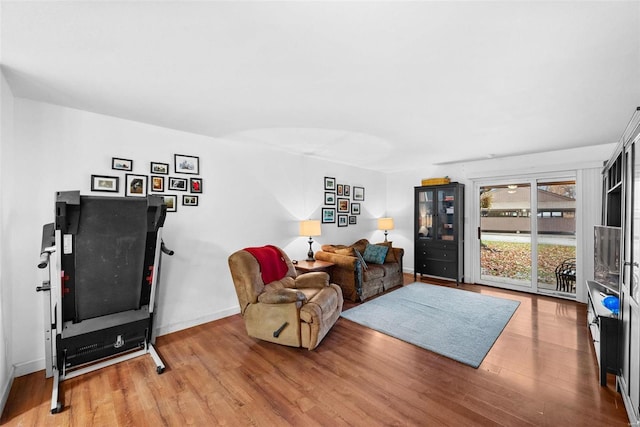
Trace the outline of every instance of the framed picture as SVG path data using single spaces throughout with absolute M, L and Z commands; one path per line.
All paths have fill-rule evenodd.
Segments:
M 336 209 L 334 208 L 322 208 L 322 223 L 335 223 L 336 219 L 335 217 L 336 213 Z
M 147 185 L 148 177 L 144 175 L 126 174 L 126 179 L 125 196 L 134 197 L 146 197 L 147 193 Z
M 338 227 L 347 227 L 348 225 L 348 215 L 338 215 Z
M 350 195 L 350 185 L 344 185 L 344 195 L 345 197 L 349 197 Z
M 343 184 L 337 184 L 337 196 L 343 196 L 344 194 L 344 188 Z
M 183 206 L 198 206 L 198 196 L 188 195 L 183 195 L 182 198 L 182 202 Z
M 132 171 L 133 169 L 133 160 L 118 158 L 112 158 L 112 169 L 117 170 Z
M 356 201 L 364 201 L 365 199 L 365 189 L 362 187 L 355 187 L 354 185 L 353 190 L 353 200 Z
M 357 223 L 357 217 L 355 216 L 349 216 L 349 224 L 352 225 L 358 224 Z
M 338 198 L 337 201 L 337 212 L 342 213 L 348 213 L 350 212 L 349 205 L 349 199 L 343 198 Z
M 193 193 L 202 193 L 202 178 L 190 178 L 190 192 Z
M 119 178 L 114 176 L 91 175 L 91 191 L 112 192 L 117 193 L 119 190 Z
M 168 189 L 170 190 L 187 191 L 187 179 L 185 178 L 181 178 L 169 177 L 169 182 Z
M 151 176 L 151 186 L 150 191 L 155 192 L 164 192 L 165 182 L 165 177 L 159 176 Z
M 168 175 L 169 173 L 169 164 L 165 163 L 151 162 L 150 165 L 150 173 L 153 174 L 159 174 Z
M 336 179 L 332 177 L 324 177 L 324 189 L 327 190 L 335 191 L 336 187 Z
M 360 213 L 360 203 L 351 203 L 351 214 L 354 215 L 359 215 Z
M 336 203 L 336 194 L 332 192 L 325 192 L 325 200 L 324 204 L 327 205 L 335 205 Z
M 175 166 L 175 173 L 190 174 L 199 174 L 199 158 L 194 156 L 183 155 L 179 154 L 174 154 Z
M 167 207 L 167 212 L 176 212 L 177 210 L 177 196 L 175 195 L 162 195 L 164 203 Z

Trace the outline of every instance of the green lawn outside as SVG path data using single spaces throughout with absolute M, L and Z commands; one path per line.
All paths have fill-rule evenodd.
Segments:
M 530 281 L 531 277 L 531 253 L 530 244 L 524 243 L 493 241 L 483 241 L 481 243 L 481 256 L 482 274 L 491 276 Z M 546 244 L 539 244 L 538 249 L 538 283 L 555 284 L 556 280 L 555 273 L 555 268 L 566 259 L 575 258 L 576 251 L 575 246 L 570 246 Z

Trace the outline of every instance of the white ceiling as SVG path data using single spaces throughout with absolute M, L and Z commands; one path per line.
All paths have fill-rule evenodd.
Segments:
M 258 143 L 367 168 L 392 171 L 424 165 L 513 155 L 616 142 L 640 101 L 640 2 L 522 1 L 487 2 L 365 1 L 287 2 L 148 2 L 15 2 L 1 1 L 1 63 L 13 95 L 243 143 Z

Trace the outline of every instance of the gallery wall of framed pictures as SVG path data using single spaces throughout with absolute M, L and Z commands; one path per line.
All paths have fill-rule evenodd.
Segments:
M 200 175 L 200 159 L 196 156 L 180 154 L 173 154 L 173 164 L 155 161 L 141 162 L 142 166 L 136 161 L 135 165 L 137 170 L 134 170 L 134 160 L 117 157 L 111 159 L 112 174 L 98 175 L 100 174 L 91 175 L 91 192 L 98 192 L 111 193 L 115 195 L 123 195 L 127 197 L 145 197 L 149 195 L 162 196 L 167 207 L 167 212 L 178 212 L 178 204 L 187 207 L 194 207 L 199 205 L 199 199 L 203 192 L 203 179 Z
M 336 223 L 338 227 L 347 227 L 350 225 L 357 225 L 357 219 L 361 212 L 361 204 L 365 199 L 365 191 L 364 187 L 355 186 L 338 182 L 335 177 L 324 177 L 324 204 L 322 208 L 322 223 Z

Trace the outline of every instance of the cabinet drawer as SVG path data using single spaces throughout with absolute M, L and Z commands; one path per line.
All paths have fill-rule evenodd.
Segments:
M 455 250 L 445 250 L 437 248 L 425 248 L 416 252 L 416 258 L 419 259 L 433 260 L 442 261 L 448 261 L 455 262 L 457 253 Z
M 416 240 L 416 249 L 419 250 L 429 249 L 436 250 L 451 250 L 455 251 L 458 246 L 455 242 L 447 242 L 428 240 Z
M 436 262 L 427 260 L 427 261 L 422 263 L 417 266 L 417 271 L 418 273 L 454 279 L 457 278 L 457 264 L 454 262 L 441 262 L 443 261 Z

